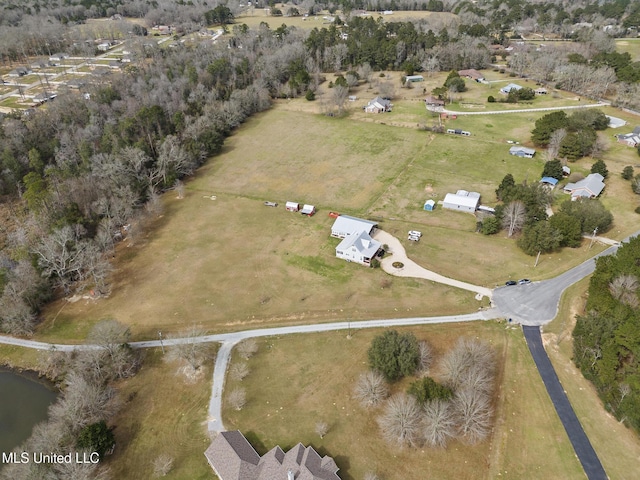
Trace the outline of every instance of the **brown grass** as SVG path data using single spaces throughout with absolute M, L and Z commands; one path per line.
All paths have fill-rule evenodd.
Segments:
M 462 335 L 477 337 L 490 342 L 496 350 L 500 382 L 495 399 L 498 407 L 494 431 L 490 441 L 471 447 L 453 441 L 446 450 L 432 449 L 398 449 L 387 446 L 380 438 L 376 421 L 377 410 L 365 411 L 352 396 L 352 387 L 359 374 L 366 369 L 366 351 L 376 331 L 357 331 L 349 341 L 343 332 L 270 338 L 261 341 L 259 353 L 250 360 L 251 374 L 241 383 L 247 390 L 248 404 L 241 412 L 225 409 L 224 414 L 226 428 L 240 428 L 251 440 L 261 454 L 277 444 L 286 449 L 300 441 L 334 457 L 340 468 L 341 479 L 360 479 L 368 470 L 376 470 L 389 480 L 411 478 L 418 472 L 429 472 L 429 478 L 493 479 L 499 476 L 506 478 L 582 478 L 583 474 L 534 366 L 519 329 L 495 323 L 475 323 L 471 324 L 437 325 L 402 330 L 412 331 L 421 339 L 427 339 L 434 345 L 437 356 L 441 355 Z M 326 421 L 330 426 L 328 434 L 322 440 L 314 433 L 316 421 Z M 408 387 L 408 379 L 393 386 L 393 392 Z M 230 380 L 227 392 L 237 384 Z
M 215 478 L 203 455 L 210 442 L 206 423 L 208 403 L 211 391 L 212 367 L 203 367 L 196 381 L 189 380 L 179 370 L 181 365 L 176 362 L 167 362 L 158 349 L 147 353 L 142 370 L 135 377 L 119 383 L 118 388 L 123 404 L 119 414 L 112 420 L 115 425 L 116 449 L 106 464 L 110 471 L 112 478 L 145 479 L 153 477 L 153 462 L 160 454 L 167 454 L 174 459 L 172 471 L 164 479 L 209 479 Z

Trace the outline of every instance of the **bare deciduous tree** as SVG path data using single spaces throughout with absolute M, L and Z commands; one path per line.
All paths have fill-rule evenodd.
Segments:
M 557 156 L 559 152 L 560 146 L 565 137 L 567 133 L 565 129 L 561 128 L 556 130 L 551 134 L 549 142 L 548 147 L 545 153 L 547 162 L 548 161 L 554 160 Z
M 325 422 L 324 421 L 320 421 L 316 423 L 315 428 L 315 432 L 319 435 L 321 439 L 326 435 L 329 429 L 329 425 Z
M 388 388 L 383 375 L 379 372 L 370 370 L 360 375 L 355 387 L 355 396 L 364 407 L 371 407 L 377 405 L 387 397 L 388 393 Z
M 349 93 L 348 88 L 341 85 L 335 85 L 333 89 L 332 98 L 334 103 L 338 108 L 338 114 L 342 113 L 345 103 Z
M 520 201 L 511 201 L 505 208 L 503 212 L 503 226 L 508 232 L 508 237 L 511 237 L 515 233 L 521 230 L 524 225 L 526 210 L 524 204 Z
M 455 436 L 456 430 L 456 426 L 450 402 L 440 399 L 435 399 L 425 403 L 422 424 L 422 435 L 427 445 L 433 447 L 445 447 L 448 441 Z
M 387 442 L 401 446 L 414 446 L 418 444 L 420 440 L 420 426 L 421 420 L 420 409 L 414 397 L 403 393 L 399 393 L 389 398 L 385 405 L 383 414 L 378 419 L 378 423 L 382 431 L 383 437 Z
M 489 398 L 485 394 L 469 389 L 463 389 L 456 392 L 454 399 L 452 403 L 457 425 L 459 436 L 466 442 L 470 444 L 474 444 L 486 438 L 491 428 L 492 410 Z
M 441 364 L 443 381 L 451 388 L 455 390 L 474 385 L 476 381 L 475 376 L 478 376 L 486 381 L 492 381 L 494 370 L 494 364 L 493 353 L 489 345 L 478 340 L 466 338 L 460 338 L 452 350 L 449 351 L 443 358 Z
M 249 368 L 247 363 L 236 363 L 231 366 L 230 370 L 230 374 L 231 378 L 237 381 L 242 381 L 249 373 Z
M 237 347 L 238 354 L 243 358 L 247 360 L 253 356 L 258 350 L 258 345 L 256 339 L 251 338 L 241 342 Z
M 238 388 L 231 391 L 227 399 L 230 406 L 236 410 L 241 410 L 245 406 L 246 402 L 246 390 L 243 388 Z
M 420 341 L 418 345 L 419 347 L 419 358 L 418 369 L 422 375 L 428 372 L 433 360 L 433 350 L 430 344 L 426 341 Z
M 638 298 L 637 292 L 640 285 L 638 279 L 635 275 L 626 274 L 615 277 L 609 284 L 609 291 L 614 298 L 622 303 L 636 309 L 639 306 L 640 302 Z
M 164 453 L 155 458 L 153 462 L 153 475 L 156 477 L 164 477 L 172 470 L 174 458 L 168 454 Z
M 211 358 L 212 352 L 212 348 L 210 344 L 199 340 L 208 333 L 203 329 L 195 325 L 174 335 L 169 338 L 171 339 L 175 338 L 175 343 L 171 344 L 170 351 L 172 357 L 186 361 L 194 371 L 199 369 L 205 361 Z

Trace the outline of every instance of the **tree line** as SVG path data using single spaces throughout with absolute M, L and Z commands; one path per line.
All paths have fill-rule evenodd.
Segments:
M 615 254 L 597 258 L 595 271 L 590 280 L 587 300 L 583 314 L 577 316 L 577 320 L 573 335 L 574 361 L 585 377 L 593 383 L 607 410 L 619 420 L 639 432 L 640 427 L 640 301 L 638 294 L 640 271 L 640 237 L 635 237 L 622 245 Z

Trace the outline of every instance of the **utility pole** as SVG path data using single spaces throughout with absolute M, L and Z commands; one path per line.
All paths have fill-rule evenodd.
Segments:
M 540 250 L 537 255 L 536 262 L 535 260 L 534 269 L 537 265 L 540 257 L 541 252 Z
M 598 228 L 596 227 L 593 232 L 593 233 L 589 247 L 590 250 L 592 246 L 593 245 Z
M 162 335 L 161 331 L 158 331 L 159 339 L 160 339 L 160 343 L 163 355 L 165 354 L 164 349 L 163 343 L 162 340 Z

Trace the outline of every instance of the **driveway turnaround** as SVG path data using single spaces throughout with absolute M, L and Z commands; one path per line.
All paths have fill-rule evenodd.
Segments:
M 408 258 L 405 249 L 397 238 L 387 232 L 381 230 L 377 230 L 374 234 L 374 238 L 389 247 L 388 251 L 392 255 L 381 259 L 381 267 L 385 272 L 395 276 L 402 277 L 422 278 L 473 292 L 480 296 L 485 296 L 491 299 L 492 290 L 488 288 L 475 285 L 449 278 L 424 268 Z M 395 268 L 392 264 L 398 262 L 403 264 L 403 268 Z
M 533 358 L 558 415 L 566 431 L 577 456 L 582 465 L 589 480 L 604 480 L 608 478 L 597 455 L 583 429 L 570 403 L 544 348 L 541 340 L 540 327 L 536 326 L 523 326 L 523 332 Z

